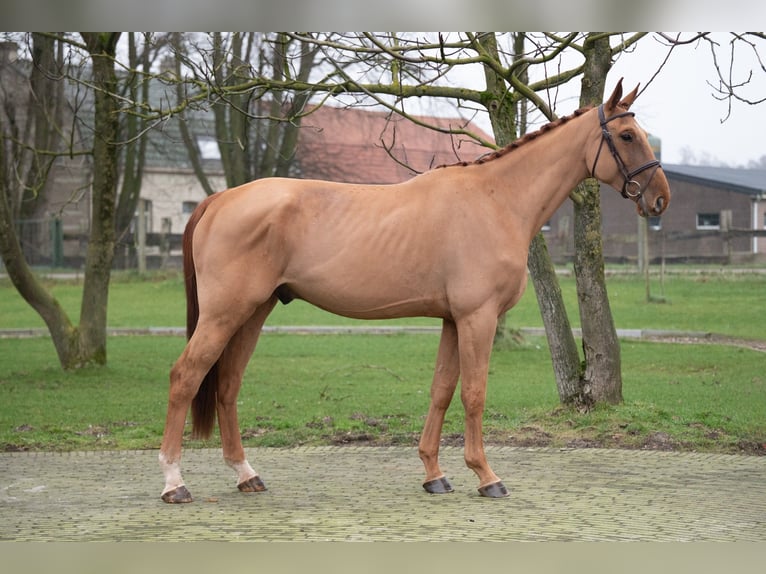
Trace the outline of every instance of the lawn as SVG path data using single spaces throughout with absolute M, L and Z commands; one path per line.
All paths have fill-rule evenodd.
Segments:
M 559 406 L 548 352 L 544 340 L 530 340 L 522 348 L 495 351 L 492 359 L 485 423 L 488 443 L 542 446 L 607 446 L 692 449 L 719 452 L 763 453 L 766 436 L 766 357 L 757 351 L 719 346 L 667 345 L 633 342 L 623 342 L 624 403 L 618 407 L 599 409 L 585 415 Z M 288 446 L 307 444 L 415 444 L 428 404 L 430 378 L 438 339 L 437 335 L 334 335 L 314 336 L 265 333 L 247 372 L 239 401 L 241 429 L 247 445 Z M 182 337 L 114 337 L 109 342 L 109 367 L 62 373 L 46 338 L 0 340 L 0 448 L 10 450 L 142 449 L 159 447 L 164 419 L 169 367 L 184 345 Z M 459 443 L 463 425 L 460 401 L 456 398 L 448 414 L 445 429 L 447 440 Z M 217 446 L 216 437 L 198 445 Z
M 766 353 L 736 347 L 622 341 L 623 404 L 582 414 L 559 405 L 545 339 L 529 338 L 518 348 L 497 350 L 492 358 L 485 423 L 487 443 L 560 447 L 575 446 L 675 449 L 765 454 L 766 442 Z M 415 444 L 428 406 L 429 388 L 438 339 L 436 334 L 362 335 L 301 335 L 270 333 L 264 335 L 246 374 L 239 402 L 240 424 L 246 445 L 291 446 L 306 444 Z M 64 373 L 59 367 L 49 338 L 0 339 L 0 450 L 157 449 L 161 438 L 166 404 L 168 370 L 185 345 L 182 336 L 111 337 L 108 366 Z M 665 282 L 666 304 L 648 304 L 643 301 L 643 283 L 634 276 L 608 278 L 616 325 L 621 328 L 660 328 L 715 332 L 740 337 L 763 338 L 762 321 L 756 321 L 753 310 L 763 306 L 764 276 L 669 276 Z M 109 325 L 138 327 L 180 325 L 183 321 L 183 287 L 177 276 L 140 281 L 127 276 L 112 282 Z M 0 286 L 0 329 L 40 327 L 42 323 L 7 284 Z M 270 324 L 296 325 L 357 323 L 321 312 L 299 301 L 276 309 Z M 509 319 L 516 326 L 541 325 L 531 288 Z M 447 442 L 461 443 L 462 409 L 457 397 L 447 416 L 444 435 Z M 51 287 L 70 314 L 78 309 L 79 285 L 59 282 Z M 562 283 L 570 309 L 576 309 L 573 279 L 563 278 Z M 217 438 L 187 444 L 217 446 Z M 438 324 L 421 318 L 405 324 Z
M 712 269 L 707 273 L 697 274 L 675 272 L 667 273 L 662 286 L 657 276 L 652 278 L 652 295 L 664 295 L 665 303 L 646 303 L 644 279 L 634 274 L 620 274 L 607 276 L 607 286 L 616 327 L 623 329 L 662 329 L 707 332 L 742 338 L 765 339 L 766 335 L 763 320 L 756 320 L 757 312 L 765 307 L 766 274 L 738 274 Z M 110 327 L 157 327 L 180 326 L 185 324 L 184 287 L 179 274 L 159 275 L 149 280 L 139 280 L 132 274 L 116 273 L 111 283 L 108 322 Z M 0 329 L 44 328 L 44 322 L 21 298 L 7 279 L 0 279 Z M 266 324 L 277 325 L 355 325 L 363 322 L 332 315 L 300 301 L 296 301 L 286 306 L 278 305 Z M 508 317 L 509 325 L 519 327 L 541 327 L 542 323 L 531 279 L 527 291 Z M 77 321 L 80 306 L 81 286 L 78 281 L 49 281 L 49 286 L 65 310 Z M 564 276 L 560 280 L 571 323 L 575 328 L 580 324 L 574 277 Z M 421 325 L 439 325 L 438 320 L 415 318 L 388 322 L 394 324 Z

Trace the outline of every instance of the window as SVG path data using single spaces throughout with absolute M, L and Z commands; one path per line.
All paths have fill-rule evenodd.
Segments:
M 214 138 L 208 137 L 197 137 L 197 143 L 202 160 L 221 160 L 220 151 L 217 142 Z
M 720 213 L 697 213 L 697 229 L 706 230 L 716 230 L 720 229 Z
M 141 199 L 138 202 L 143 202 L 144 216 L 145 231 L 151 233 L 153 230 L 152 226 L 153 222 L 153 205 L 151 200 Z M 130 229 L 131 233 L 138 233 L 138 221 L 139 221 L 141 205 L 139 205 L 131 222 Z
M 198 202 L 192 201 L 184 201 L 182 204 L 182 212 L 184 215 L 188 215 L 192 213 L 196 208 L 198 204 Z

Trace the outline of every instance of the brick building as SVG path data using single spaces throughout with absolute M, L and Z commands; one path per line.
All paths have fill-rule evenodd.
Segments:
M 651 218 L 648 223 L 649 257 L 655 260 L 663 257 L 668 261 L 726 262 L 731 261 L 766 260 L 766 238 L 763 234 L 766 227 L 766 169 L 726 168 L 705 166 L 663 165 L 672 193 L 671 204 L 661 218 Z M 604 257 L 611 261 L 635 261 L 638 256 L 639 219 L 632 204 L 628 203 L 619 193 L 607 186 L 602 186 L 601 196 Z M 573 208 L 571 202 L 565 202 L 552 218 L 545 230 L 546 240 L 553 259 L 561 263 L 572 258 L 574 248 L 572 228 Z M 760 237 L 748 232 L 759 231 Z

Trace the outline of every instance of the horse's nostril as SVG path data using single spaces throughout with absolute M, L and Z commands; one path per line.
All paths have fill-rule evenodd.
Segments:
M 655 213 L 659 214 L 663 211 L 665 203 L 664 197 L 660 197 L 656 200 L 655 205 Z

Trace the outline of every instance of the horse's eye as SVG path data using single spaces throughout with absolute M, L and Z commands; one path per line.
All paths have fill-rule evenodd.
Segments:
M 620 134 L 620 138 L 624 141 L 628 143 L 632 142 L 633 140 L 633 134 L 629 132 L 624 132 Z

